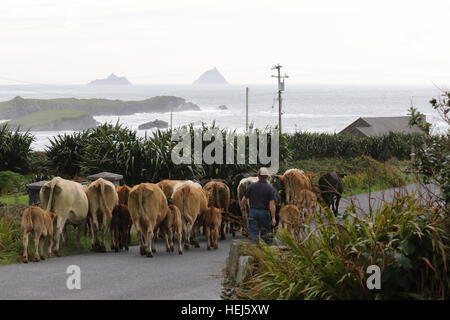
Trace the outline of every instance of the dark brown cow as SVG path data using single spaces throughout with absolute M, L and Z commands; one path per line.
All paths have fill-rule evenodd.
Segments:
M 132 222 L 130 214 L 127 205 L 120 204 L 115 206 L 112 213 L 111 228 L 111 237 L 116 240 L 114 241 L 115 245 L 113 244 L 111 249 L 113 249 L 117 252 L 125 248 L 126 252 L 129 250 L 130 240 L 130 233 Z
M 128 206 L 128 200 L 131 189 L 128 185 L 117 186 L 117 192 L 119 200 L 119 204 L 123 205 Z

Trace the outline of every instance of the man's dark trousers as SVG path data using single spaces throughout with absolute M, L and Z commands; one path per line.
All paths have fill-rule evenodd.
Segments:
M 258 236 L 260 236 L 268 245 L 272 245 L 272 224 L 271 226 L 272 218 L 269 210 L 251 209 L 249 213 L 248 228 L 249 235 L 249 239 L 257 242 L 259 241 Z

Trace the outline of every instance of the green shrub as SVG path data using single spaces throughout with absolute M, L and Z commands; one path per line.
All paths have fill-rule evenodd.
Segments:
M 447 128 L 446 134 L 433 135 L 431 131 L 432 127 L 431 123 L 427 122 L 425 115 L 415 109 L 412 106 L 409 110 L 410 120 L 410 125 L 417 125 L 423 128 L 426 132 L 425 143 L 419 146 L 416 150 L 416 155 L 414 163 L 415 170 L 424 177 L 424 182 L 435 182 L 439 185 L 442 193 L 435 195 L 436 200 L 440 202 L 450 210 L 450 129 Z M 443 91 L 439 98 L 430 100 L 430 104 L 444 122 L 449 126 L 450 124 L 450 91 Z
M 2 265 L 19 262 L 20 260 L 20 256 L 23 251 L 22 239 L 22 235 L 20 225 L 20 221 L 13 219 L 9 217 L 0 217 L 0 265 Z
M 51 139 L 50 140 L 50 144 L 46 149 L 46 160 L 43 160 L 49 172 L 62 177 L 72 177 L 80 174 L 82 163 L 86 156 L 85 150 L 89 142 L 89 136 L 90 130 L 81 132 L 77 132 L 70 134 L 59 134 Z
M 398 198 L 390 204 L 386 203 L 380 210 L 364 215 L 352 205 L 346 212 L 343 223 L 338 223 L 330 210 L 325 210 L 325 216 L 315 214 L 314 218 L 318 228 L 300 243 L 296 243 L 292 236 L 283 230 L 277 237 L 288 247 L 286 252 L 266 246 L 264 242 L 248 250 L 256 259 L 252 278 L 239 290 L 240 298 L 264 299 L 448 299 L 450 295 L 450 273 L 448 272 L 450 247 L 450 221 L 443 209 L 432 204 L 422 205 L 413 195 Z M 381 270 L 381 290 L 369 290 L 366 285 L 368 275 L 366 271 L 369 265 L 378 265 Z
M 12 192 L 21 192 L 25 190 L 25 185 L 28 181 L 25 177 L 17 173 L 10 171 L 0 171 L 0 195 L 5 195 Z
M 7 123 L 3 124 L 0 124 L 0 171 L 13 171 L 21 173 L 28 173 L 30 169 L 30 159 L 31 145 L 35 138 L 33 135 L 28 132 L 19 132 L 18 129 L 15 131 L 11 131 Z

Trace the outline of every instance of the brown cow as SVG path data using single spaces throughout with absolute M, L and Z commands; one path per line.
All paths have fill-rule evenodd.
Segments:
M 176 184 L 180 182 L 184 182 L 184 180 L 172 180 L 166 179 L 157 183 L 157 184 L 161 189 L 164 193 L 167 199 L 171 198 L 173 193 L 173 189 Z
M 205 213 L 205 222 L 206 232 L 207 244 L 207 248 L 209 251 L 212 245 L 214 249 L 218 249 L 218 244 L 219 230 L 221 227 L 222 221 L 222 217 L 221 210 L 211 205 Z
M 220 240 L 226 240 L 224 229 L 225 225 L 230 223 L 229 217 L 230 193 L 229 187 L 223 182 L 215 181 L 210 181 L 202 188 L 205 190 L 208 200 L 208 206 L 210 207 L 212 206 L 221 209 L 222 215 L 223 213 L 222 222 L 220 228 Z
M 167 199 L 163 192 L 156 184 L 146 183 L 141 183 L 131 189 L 129 197 L 128 208 L 140 242 L 140 254 L 149 257 L 153 256 L 152 252 L 155 252 L 155 235 L 156 231 L 166 217 L 168 208 Z
M 297 206 L 293 205 L 285 205 L 281 210 L 280 214 L 281 226 L 285 229 L 292 234 L 293 231 L 294 240 L 298 241 L 299 239 L 300 230 L 302 226 L 302 216 L 300 211 Z
M 302 190 L 312 190 L 312 185 L 311 181 L 306 174 L 301 172 L 298 170 L 294 170 L 290 169 L 283 176 L 285 186 L 286 196 L 286 204 L 293 204 L 299 207 L 300 205 L 299 200 L 300 202 L 300 196 L 299 192 Z
M 175 232 L 177 232 L 178 248 L 178 253 L 181 254 L 183 253 L 182 248 L 182 238 L 183 234 L 182 230 L 183 230 L 182 218 L 181 213 L 177 206 L 173 205 L 169 205 L 166 217 L 160 227 L 162 234 L 165 238 L 166 242 L 166 252 L 174 252 L 174 245 L 173 240 Z
M 127 206 L 128 204 L 129 192 L 130 194 L 131 189 L 128 185 L 117 186 L 117 191 L 119 202 L 119 204 Z
M 317 201 L 317 197 L 315 193 L 309 190 L 301 190 L 299 194 L 300 196 L 300 201 L 299 199 L 300 205 L 300 209 L 303 216 L 303 210 L 306 210 L 306 221 L 308 224 L 310 220 L 310 216 L 314 213 L 316 213 Z
M 115 206 L 112 213 L 111 228 L 111 236 L 114 240 L 111 248 L 116 252 L 123 249 L 124 247 L 127 252 L 129 250 L 130 240 L 130 233 L 132 222 L 130 214 L 127 205 L 120 204 Z
M 185 240 L 184 248 L 189 249 L 190 245 L 190 237 L 192 232 L 192 244 L 199 248 L 198 237 L 200 227 L 203 223 L 204 218 L 204 214 L 207 209 L 207 198 L 203 188 L 188 184 L 177 189 L 173 195 L 173 202 L 181 211 L 183 222 L 183 236 Z
M 110 225 L 112 217 L 112 212 L 114 208 L 118 203 L 118 197 L 115 185 L 111 182 L 102 178 L 101 177 L 87 187 L 86 192 L 89 202 L 90 223 L 93 242 L 92 249 L 104 252 L 106 251 L 105 242 L 106 233 L 110 230 Z M 114 243 L 115 238 L 112 238 L 112 246 L 115 247 L 118 245 Z
M 46 237 L 49 241 L 48 252 L 48 256 L 50 258 L 53 244 L 53 221 L 56 215 L 52 212 L 44 210 L 38 207 L 32 206 L 25 209 L 22 216 L 21 227 L 23 235 L 23 243 L 24 251 L 23 253 L 24 263 L 28 263 L 28 235 L 34 230 L 35 257 L 35 261 L 39 262 L 40 259 L 45 260 L 44 251 L 44 241 Z M 39 247 L 40 249 L 40 257 L 39 254 Z

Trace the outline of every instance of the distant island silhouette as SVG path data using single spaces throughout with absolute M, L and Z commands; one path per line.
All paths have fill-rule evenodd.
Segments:
M 118 77 L 113 73 L 104 79 L 97 79 L 92 81 L 87 84 L 89 85 L 131 85 L 131 82 L 124 77 Z
M 215 68 L 208 70 L 201 75 L 198 79 L 193 82 L 193 84 L 229 84 L 226 80 L 221 74 L 216 67 Z

